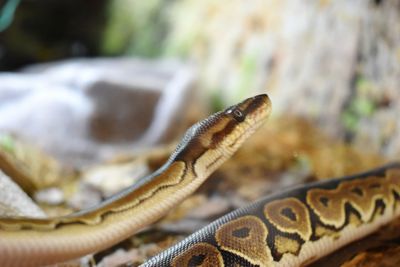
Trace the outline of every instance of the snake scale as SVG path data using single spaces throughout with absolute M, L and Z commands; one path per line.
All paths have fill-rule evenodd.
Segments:
M 203 228 L 182 241 L 146 262 L 142 267 L 169 266 L 173 267 L 186 266 L 218 267 L 229 266 L 294 266 L 305 266 L 349 243 L 366 236 L 400 215 L 400 163 L 394 163 L 365 173 L 312 183 L 273 194 L 247 206 L 234 211 Z
M 181 242 L 145 263 L 144 267 L 157 266 L 200 266 L 204 267 L 221 266 L 303 266 L 355 240 L 362 238 L 400 215 L 400 164 L 392 164 L 362 174 L 313 183 L 275 193 L 248 206 L 230 213 L 190 236 Z M 46 219 L 20 218 L 0 218 L 0 266 L 40 266 L 75 258 L 104 249 L 128 237 L 161 217 L 190 194 L 217 168 L 237 150 L 240 146 L 267 118 L 272 107 L 268 95 L 260 95 L 245 100 L 213 115 L 189 129 L 181 142 L 166 164 L 156 172 L 93 208 L 62 217 Z
M 133 185 L 92 208 L 61 217 L 45 219 L 38 219 L 22 217 L 18 218 L 0 218 L 0 267 L 10 267 L 41 266 L 77 258 L 98 251 L 105 249 L 123 240 L 159 219 L 199 187 L 210 174 L 232 155 L 251 134 L 266 120 L 271 110 L 271 103 L 267 95 L 263 94 L 245 100 L 220 112 L 216 113 L 194 125 L 187 131 L 177 148 L 166 163 L 158 170 L 149 176 L 141 179 Z

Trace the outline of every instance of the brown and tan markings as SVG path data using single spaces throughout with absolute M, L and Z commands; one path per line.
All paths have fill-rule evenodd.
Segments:
M 340 237 L 340 233 L 338 233 L 338 231 L 330 229 L 329 227 L 326 227 L 320 223 L 316 223 L 314 230 L 314 234 L 317 239 L 319 239 L 325 236 L 332 237 L 330 238 L 336 239 Z
M 256 265 L 265 266 L 269 264 L 272 260 L 271 252 L 266 242 L 268 231 L 265 225 L 259 217 L 247 215 L 247 216 L 239 217 L 220 226 L 215 233 L 215 237 L 218 244 L 223 250 L 228 251 L 245 259 L 252 264 Z
M 375 201 L 380 200 L 388 207 L 393 207 L 395 200 L 393 192 L 399 192 L 399 172 L 386 172 L 386 178 L 372 176 L 365 178 L 342 182 L 334 189 L 327 189 L 315 188 L 309 190 L 309 196 L 320 201 L 317 205 L 310 204 L 311 209 L 315 212 L 322 223 L 317 222 L 312 226 L 308 207 L 300 200 L 294 197 L 274 200 L 265 204 L 263 211 L 265 217 L 271 225 L 283 233 L 296 234 L 305 242 L 309 241 L 312 235 L 319 239 L 324 236 L 329 236 L 335 239 L 340 238 L 340 230 L 334 230 L 341 227 L 346 223 L 357 226 L 370 221 L 384 213 L 384 207 L 378 207 Z M 268 235 L 268 231 L 262 220 L 254 216 L 243 216 L 221 225 L 215 235 L 217 242 L 221 248 L 244 258 L 253 264 L 267 264 L 268 258 L 273 259 L 270 251 L 266 246 L 265 241 Z M 283 236 L 273 231 L 272 237 L 275 253 L 279 253 L 273 258 L 279 261 L 282 255 L 287 253 L 298 255 L 303 243 L 296 238 Z M 359 214 L 347 214 L 345 203 L 350 203 Z M 336 224 L 327 223 L 323 216 L 328 217 L 327 214 L 336 219 Z M 265 234 L 265 238 L 254 239 L 254 235 L 261 230 Z M 258 250 L 251 247 L 253 239 L 253 247 L 257 247 L 262 250 L 262 258 L 253 254 Z M 259 262 L 255 261 L 260 258 Z
M 247 99 L 192 126 L 187 132 L 175 151 L 167 162 L 158 170 L 152 174 L 139 180 L 137 184 L 133 185 L 96 206 L 70 215 L 48 219 L 20 218 L 0 218 L 0 266 L 42 266 L 80 257 L 87 254 L 102 250 L 124 239 L 160 218 L 200 186 L 213 170 L 230 157 L 251 134 L 263 123 L 270 113 L 271 105 L 269 98 L 264 94 Z
M 171 168 L 165 171 L 165 174 L 157 181 L 152 181 L 140 188 L 133 194 L 129 195 L 124 201 L 121 199 L 115 201 L 98 209 L 94 212 L 89 212 L 81 214 L 78 219 L 76 216 L 69 216 L 61 217 L 58 219 L 21 219 L 21 224 L 15 224 L 15 219 L 2 218 L 0 225 L 0 229 L 13 230 L 29 230 L 46 231 L 60 228 L 64 226 L 78 224 L 95 225 L 101 223 L 109 215 L 125 211 L 133 208 L 145 201 L 152 198 L 155 194 L 164 189 L 178 184 L 182 182 L 183 174 L 185 167 L 185 163 L 181 161 L 178 161 L 171 164 Z M 124 204 L 123 202 L 127 203 L 129 204 Z
M 264 206 L 264 213 L 267 220 L 272 224 L 279 230 L 286 233 L 297 234 L 305 241 L 309 240 L 312 234 L 312 228 L 309 215 L 309 212 L 305 204 L 296 198 L 291 197 L 289 198 L 281 199 L 272 201 L 268 203 Z
M 274 246 L 278 254 L 282 255 L 286 253 L 290 253 L 295 255 L 299 255 L 298 254 L 301 248 L 301 244 L 296 240 L 292 238 L 288 237 L 285 237 L 280 235 L 276 235 L 274 241 Z
M 348 199 L 349 203 L 360 213 L 362 221 L 365 222 L 369 221 L 373 216 L 376 205 L 376 200 L 382 200 L 386 207 L 391 207 L 394 203 L 394 197 L 391 192 L 390 185 L 385 179 L 377 177 L 371 177 L 364 180 L 354 181 L 350 183 L 343 183 L 338 187 L 345 194 Z
M 324 223 L 319 222 L 315 222 L 313 233 L 314 238 L 317 240 L 325 236 L 330 237 L 333 239 L 337 239 L 340 238 L 341 234 L 341 230 L 340 229 L 336 229 L 333 227 L 322 224 Z M 360 219 L 358 214 L 355 214 L 351 212 L 345 216 L 348 216 L 348 224 L 357 227 L 363 224 L 362 220 Z
M 391 169 L 386 171 L 386 178 L 391 185 L 392 190 L 398 195 L 396 196 L 400 196 L 400 169 Z
M 357 176 L 340 179 L 330 180 L 300 187 L 293 190 L 288 190 L 274 196 L 268 197 L 225 217 L 210 227 L 202 230 L 200 243 L 204 243 L 215 239 L 216 246 L 207 243 L 207 247 L 214 252 L 218 251 L 225 265 L 234 266 L 250 265 L 263 266 L 300 266 L 310 263 L 344 245 L 372 232 L 400 214 L 400 166 L 395 164 Z M 192 257 L 188 266 L 203 266 L 207 257 L 203 256 Z M 153 261 L 149 266 L 157 266 L 158 261 Z M 180 250 L 171 249 L 175 254 Z M 188 247 L 191 252 L 194 256 L 192 247 Z
M 391 184 L 392 186 L 391 188 L 395 196 L 395 199 L 394 210 L 396 210 L 400 207 L 398 207 L 400 204 L 400 169 L 391 169 L 386 172 L 386 176 L 388 180 Z
M 343 195 L 339 195 L 342 193 L 337 189 L 332 190 L 316 188 L 317 189 L 312 189 L 307 192 L 307 202 L 315 213 L 317 214 L 318 218 L 322 223 L 339 228 L 344 225 L 346 216 L 344 206 L 345 200 L 343 199 Z
M 90 212 L 75 214 L 57 219 L 21 219 L 20 224 L 15 224 L 15 219 L 9 219 L 5 218 L 0 221 L 0 228 L 7 230 L 36 230 L 41 231 L 57 229 L 69 225 L 79 224 L 94 225 L 100 224 L 108 216 L 131 209 L 150 199 L 160 191 L 180 184 L 185 176 L 185 172 L 189 169 L 193 171 L 195 178 L 200 171 L 195 172 L 196 162 L 204 157 L 208 157 L 210 162 L 206 166 L 206 171 L 211 172 L 214 166 L 225 160 L 224 156 L 220 155 L 214 156 L 213 153 L 209 153 L 210 149 L 214 149 L 235 130 L 238 124 L 237 121 L 244 121 L 245 115 L 259 108 L 264 102 L 254 102 L 254 99 L 249 99 L 243 102 L 240 109 L 234 106 L 224 112 L 227 113 L 233 113 L 234 119 L 228 120 L 217 120 L 219 112 L 208 120 L 214 123 L 209 123 L 207 131 L 200 132 L 202 136 L 195 140 L 191 140 L 190 149 L 183 149 L 178 157 L 164 173 L 151 181 L 138 188 L 135 193 L 128 195 L 124 198 L 120 198 Z M 233 136 L 229 138 L 234 140 L 233 144 L 241 138 L 242 133 Z
M 334 227 L 338 229 L 344 226 L 346 219 L 347 214 L 345 205 L 350 204 L 356 210 L 360 217 L 360 220 L 364 223 L 369 222 L 374 219 L 374 215 L 378 210 L 377 201 L 381 201 L 385 208 L 394 210 L 395 202 L 395 198 L 394 191 L 399 192 L 399 187 L 394 180 L 396 176 L 386 172 L 386 177 L 377 177 L 373 176 L 362 179 L 358 179 L 341 182 L 337 188 L 333 189 L 323 189 L 317 188 L 308 190 L 306 199 L 307 203 L 323 224 Z M 356 220 L 352 220 L 358 223 Z
M 224 267 L 224 264 L 222 256 L 218 249 L 211 245 L 207 243 L 202 242 L 193 245 L 181 254 L 174 258 L 172 262 L 172 267 L 190 266 L 205 267 Z

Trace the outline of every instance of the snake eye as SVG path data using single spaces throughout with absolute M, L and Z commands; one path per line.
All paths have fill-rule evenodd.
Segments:
M 234 119 L 238 121 L 239 122 L 245 121 L 244 120 L 244 116 L 241 110 L 237 109 L 234 109 L 232 112 Z

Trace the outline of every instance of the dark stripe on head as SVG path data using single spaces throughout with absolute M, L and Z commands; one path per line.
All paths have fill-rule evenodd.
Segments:
M 262 106 L 268 101 L 269 103 L 269 99 L 267 95 L 265 94 L 261 94 L 263 95 L 258 95 L 248 99 L 238 104 L 237 106 L 241 109 L 245 116 L 260 108 Z

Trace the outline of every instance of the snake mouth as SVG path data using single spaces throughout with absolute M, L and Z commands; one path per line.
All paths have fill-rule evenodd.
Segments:
M 254 123 L 250 125 L 249 129 L 246 130 L 241 133 L 241 134 L 228 146 L 233 149 L 234 148 L 241 144 L 243 142 L 260 127 L 264 122 L 263 118 L 258 118 Z

